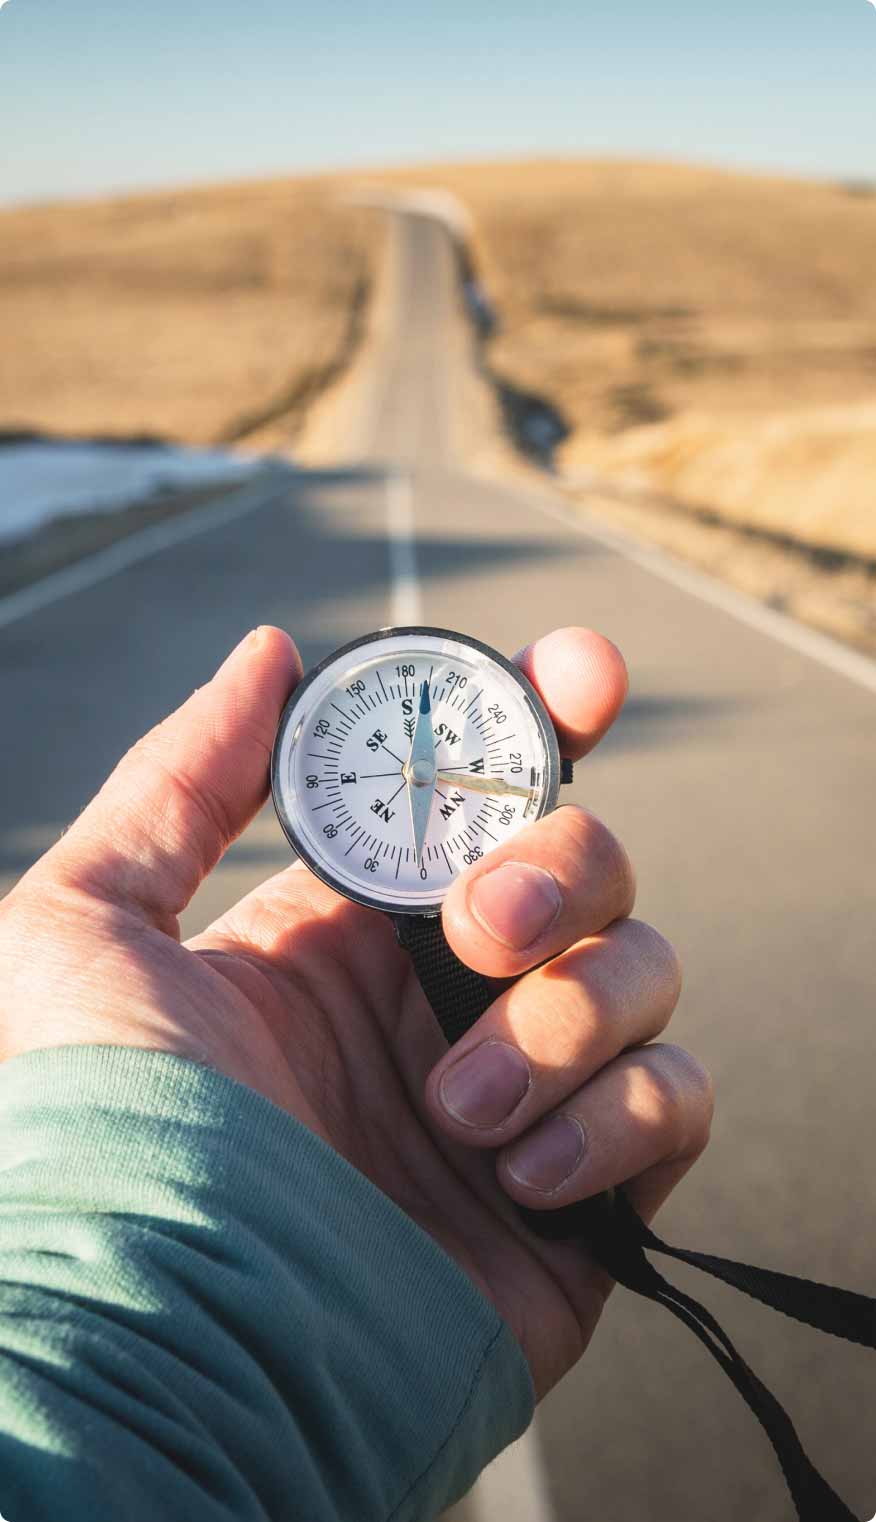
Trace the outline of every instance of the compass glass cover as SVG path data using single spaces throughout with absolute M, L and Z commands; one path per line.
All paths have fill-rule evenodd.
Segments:
M 546 712 L 527 680 L 498 653 L 447 631 L 411 629 L 375 634 L 338 651 L 301 682 L 283 714 L 274 749 L 272 775 L 274 802 L 284 830 L 296 851 L 319 876 L 350 898 L 382 908 L 417 914 L 436 910 L 456 875 L 554 806 L 560 777 L 556 740 Z

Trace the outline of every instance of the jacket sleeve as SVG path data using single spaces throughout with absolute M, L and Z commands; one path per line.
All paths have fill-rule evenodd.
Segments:
M 172 1055 L 123 1047 L 76 1045 L 43 1050 L 10 1060 L 0 1070 L 0 1514 L 13 1522 L 184 1519 L 205 1522 L 424 1522 L 465 1493 L 485 1465 L 528 1426 L 534 1406 L 528 1365 L 509 1327 L 450 1257 L 369 1181 L 308 1129 L 256 1093 L 209 1069 Z

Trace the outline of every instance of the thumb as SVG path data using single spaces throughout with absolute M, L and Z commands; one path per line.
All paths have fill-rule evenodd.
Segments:
M 137 912 L 145 920 L 177 934 L 175 920 L 201 882 L 262 805 L 267 793 L 271 748 L 282 707 L 301 674 L 301 661 L 291 638 L 281 630 L 265 626 L 254 630 L 237 646 L 209 683 L 133 746 L 74 825 L 31 871 Z

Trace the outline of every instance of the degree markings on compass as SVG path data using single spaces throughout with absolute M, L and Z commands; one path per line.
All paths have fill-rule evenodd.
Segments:
M 333 761 L 335 758 L 318 753 L 309 752 L 305 753 L 310 757 L 327 761 Z
M 353 721 L 349 717 L 336 703 L 332 702 L 331 705 L 347 722 L 347 723 L 352 725 Z
M 449 872 L 450 872 L 452 876 L 454 868 L 447 854 L 444 844 L 442 842 L 441 849 L 448 867 Z
M 499 838 L 494 835 L 482 824 L 477 819 L 473 819 L 473 826 L 481 830 L 483 834 L 487 836 L 492 840 L 497 842 Z
M 383 693 L 384 700 L 388 700 L 386 691 L 379 669 L 376 671 L 377 679 Z

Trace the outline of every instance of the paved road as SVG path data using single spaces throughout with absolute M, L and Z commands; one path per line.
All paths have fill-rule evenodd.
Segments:
M 417 609 L 425 622 L 465 629 L 509 652 L 555 624 L 588 622 L 620 643 L 632 669 L 632 696 L 614 733 L 578 771 L 575 793 L 625 839 L 639 868 L 640 911 L 674 939 L 686 963 L 686 989 L 675 1028 L 715 1071 L 720 1103 L 712 1148 L 661 1219 L 670 1238 L 871 1291 L 876 1287 L 873 944 L 875 701 L 868 690 L 568 525 L 547 494 L 493 485 L 466 475 L 451 446 L 469 395 L 449 251 L 441 229 L 420 218 L 396 218 L 388 335 L 372 356 L 373 383 L 360 421 L 359 462 L 277 481 L 264 505 L 0 629 L 0 701 L 4 722 L 0 800 L 0 888 L 8 886 L 78 810 L 126 744 L 206 677 L 227 647 L 257 621 L 274 621 L 294 631 L 307 665 L 341 642 Z M 531 1436 L 493 1467 L 454 1515 L 455 1522 L 739 1522 L 780 1522 L 790 1511 L 765 1438 L 705 1354 L 669 1316 L 616 1293 L 587 1359 L 541 1407 Z M 876 1510 L 876 1468 L 871 1435 L 876 1378 L 873 1356 L 822 1338 L 689 1275 L 686 1282 L 715 1309 L 764 1377 L 793 1410 L 803 1438 L 861 1518 Z M 189 910 L 189 930 L 286 858 L 279 830 L 266 811 Z

